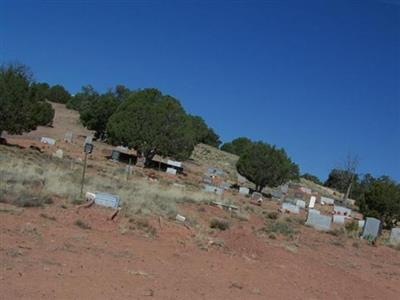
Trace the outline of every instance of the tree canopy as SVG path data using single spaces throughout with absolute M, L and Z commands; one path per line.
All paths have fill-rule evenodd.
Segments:
M 383 176 L 376 178 L 369 174 L 365 174 L 362 179 L 355 182 L 354 188 L 351 197 L 356 200 L 361 212 L 366 216 L 375 217 L 381 220 L 386 228 L 393 228 L 400 220 L 400 185 L 387 176 Z
M 252 141 L 248 138 L 244 137 L 240 137 L 230 141 L 232 142 L 225 143 L 221 146 L 221 150 L 240 156 L 246 151 L 248 147 L 252 145 Z
M 106 130 L 107 124 L 109 119 L 116 110 L 119 104 L 119 100 L 118 100 L 116 95 L 110 91 L 106 93 L 92 98 L 93 99 L 82 106 L 80 114 L 80 118 L 84 126 L 91 130 L 95 130 L 95 137 L 104 140 L 106 136 Z
M 316 176 L 309 173 L 304 173 L 301 177 L 308 180 L 313 182 L 319 185 L 323 185 L 323 184 L 320 179 Z
M 196 140 L 191 124 L 191 120 L 185 112 L 179 101 L 170 96 L 162 95 L 162 93 L 156 89 L 144 89 L 144 90 L 133 93 L 123 102 L 119 105 L 116 111 L 110 118 L 107 127 L 108 140 L 114 144 L 121 144 L 133 148 L 146 157 L 149 158 L 156 153 L 161 155 L 173 157 L 177 159 L 187 159 L 190 155 L 194 147 Z
M 357 181 L 357 175 L 351 172 L 351 171 L 340 169 L 332 169 L 327 179 L 324 184 L 327 187 L 333 188 L 342 193 L 346 193 L 349 184 L 352 180 Z
M 44 85 L 33 83 L 32 76 L 30 71 L 25 65 L 12 64 L 0 66 L 0 135 L 4 130 L 11 134 L 20 134 L 34 129 L 39 125 L 50 125 L 54 116 L 54 111 L 50 104 L 46 102 L 45 93 L 46 88 Z
M 69 92 L 61 85 L 55 85 L 50 88 L 49 89 L 47 93 L 47 99 L 52 102 L 60 103 L 65 104 L 70 100 L 71 96 Z
M 299 169 L 297 165 L 293 163 L 286 153 L 284 149 L 280 149 L 263 142 L 251 142 L 251 145 L 247 146 L 245 150 L 241 155 L 237 163 L 237 169 L 240 174 L 256 185 L 256 190 L 261 191 L 265 186 L 276 187 L 288 181 L 288 180 L 298 178 L 299 174 Z

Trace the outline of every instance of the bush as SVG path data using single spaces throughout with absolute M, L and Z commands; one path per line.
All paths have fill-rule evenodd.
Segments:
M 79 219 L 75 221 L 75 225 L 81 228 L 82 229 L 88 230 L 91 229 L 91 226 L 83 221 Z
M 147 219 L 141 218 L 135 219 L 137 218 L 130 218 L 128 221 L 134 225 L 129 226 L 130 229 L 133 230 L 137 229 L 142 231 L 146 233 L 150 236 L 152 237 L 156 236 L 157 232 L 156 228 L 150 224 L 150 223 Z
M 31 195 L 23 193 L 13 201 L 13 204 L 20 207 L 42 207 L 43 205 L 43 199 L 36 196 Z
M 230 223 L 226 220 L 215 218 L 213 218 L 210 222 L 210 228 L 222 230 L 223 231 L 229 229 L 230 225 Z
M 272 212 L 268 212 L 267 215 L 268 218 L 274 220 L 278 219 L 279 215 L 279 213 L 274 211 Z
M 269 233 L 274 233 L 281 234 L 285 236 L 291 236 L 295 234 L 296 232 L 291 224 L 284 222 L 276 222 L 269 224 L 264 230 Z

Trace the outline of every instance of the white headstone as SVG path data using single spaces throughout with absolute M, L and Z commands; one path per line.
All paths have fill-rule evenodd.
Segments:
M 358 222 L 358 226 L 359 228 L 363 228 L 365 224 L 365 220 L 359 220 Z
M 249 188 L 245 187 L 240 187 L 239 189 L 239 193 L 244 195 L 248 195 L 250 191 Z
M 350 216 L 352 211 L 352 210 L 345 207 L 335 205 L 334 208 L 334 213 L 339 215 L 343 215 Z
M 332 218 L 331 216 L 323 215 L 315 213 L 309 213 L 308 216 L 306 223 L 306 224 L 311 226 L 318 230 L 320 230 L 329 231 L 331 227 Z
M 283 204 L 282 202 L 282 209 L 285 213 L 286 211 L 288 212 L 296 214 L 299 214 L 300 210 L 298 206 L 294 205 L 293 204 L 284 202 Z
M 321 199 L 320 200 L 322 205 L 326 204 L 329 205 L 333 205 L 334 203 L 334 199 L 329 198 L 327 197 L 321 196 Z
M 395 245 L 400 245 L 400 228 L 392 228 L 390 238 L 390 242 L 391 244 L 397 246 Z
M 368 239 L 376 239 L 378 236 L 380 231 L 380 227 L 381 223 L 379 219 L 368 217 L 365 220 L 365 224 L 363 230 L 362 237 Z
M 296 206 L 298 206 L 300 208 L 305 209 L 306 205 L 306 202 L 302 200 L 298 199 L 296 199 Z
M 177 171 L 176 169 L 172 168 L 167 168 L 166 173 L 173 175 L 176 175 Z
M 47 137 L 42 137 L 41 139 L 41 143 L 52 145 L 54 145 L 56 143 L 55 139 L 54 139 Z
M 316 197 L 315 196 L 311 196 L 309 206 L 309 208 L 314 208 L 315 207 Z
M 335 215 L 337 214 L 333 215 L 333 222 L 337 224 L 344 224 L 345 222 L 345 218 L 347 218 L 343 215 Z

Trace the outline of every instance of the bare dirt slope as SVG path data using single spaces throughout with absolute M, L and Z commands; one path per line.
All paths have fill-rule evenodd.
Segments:
M 180 224 L 162 219 L 160 224 L 156 218 L 150 221 L 156 232 L 154 237 L 146 237 L 145 231 L 126 229 L 130 222 L 121 216 L 114 221 L 107 221 L 110 210 L 94 207 L 78 211 L 73 207 L 62 208 L 60 201 L 44 208 L 20 209 L 1 203 L 0 228 L 1 239 L 0 250 L 0 285 L 3 299 L 148 299 L 259 299 L 397 299 L 400 292 L 400 252 L 387 247 L 373 247 L 360 242 L 354 244 L 350 241 L 338 243 L 335 237 L 303 227 L 301 233 L 295 241 L 270 240 L 254 234 L 253 228 L 261 224 L 255 216 L 247 222 L 237 222 L 229 230 L 222 232 L 216 231 L 211 235 L 217 240 L 223 240 L 223 244 L 205 242 L 200 248 L 198 235 Z M 199 214 L 205 217 L 226 214 L 217 208 L 206 206 Z M 82 229 L 74 223 L 79 219 L 90 225 L 91 229 Z M 199 210 L 196 206 L 187 205 L 181 209 L 188 213 Z

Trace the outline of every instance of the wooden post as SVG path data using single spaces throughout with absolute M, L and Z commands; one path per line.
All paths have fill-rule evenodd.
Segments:
M 127 175 L 126 180 L 128 181 L 131 170 L 131 162 L 132 158 L 130 156 L 127 170 Z
M 82 177 L 81 182 L 80 197 L 82 200 L 83 195 L 83 191 L 85 175 L 87 164 L 87 156 L 88 154 L 85 150 L 85 154 L 84 163 Z

